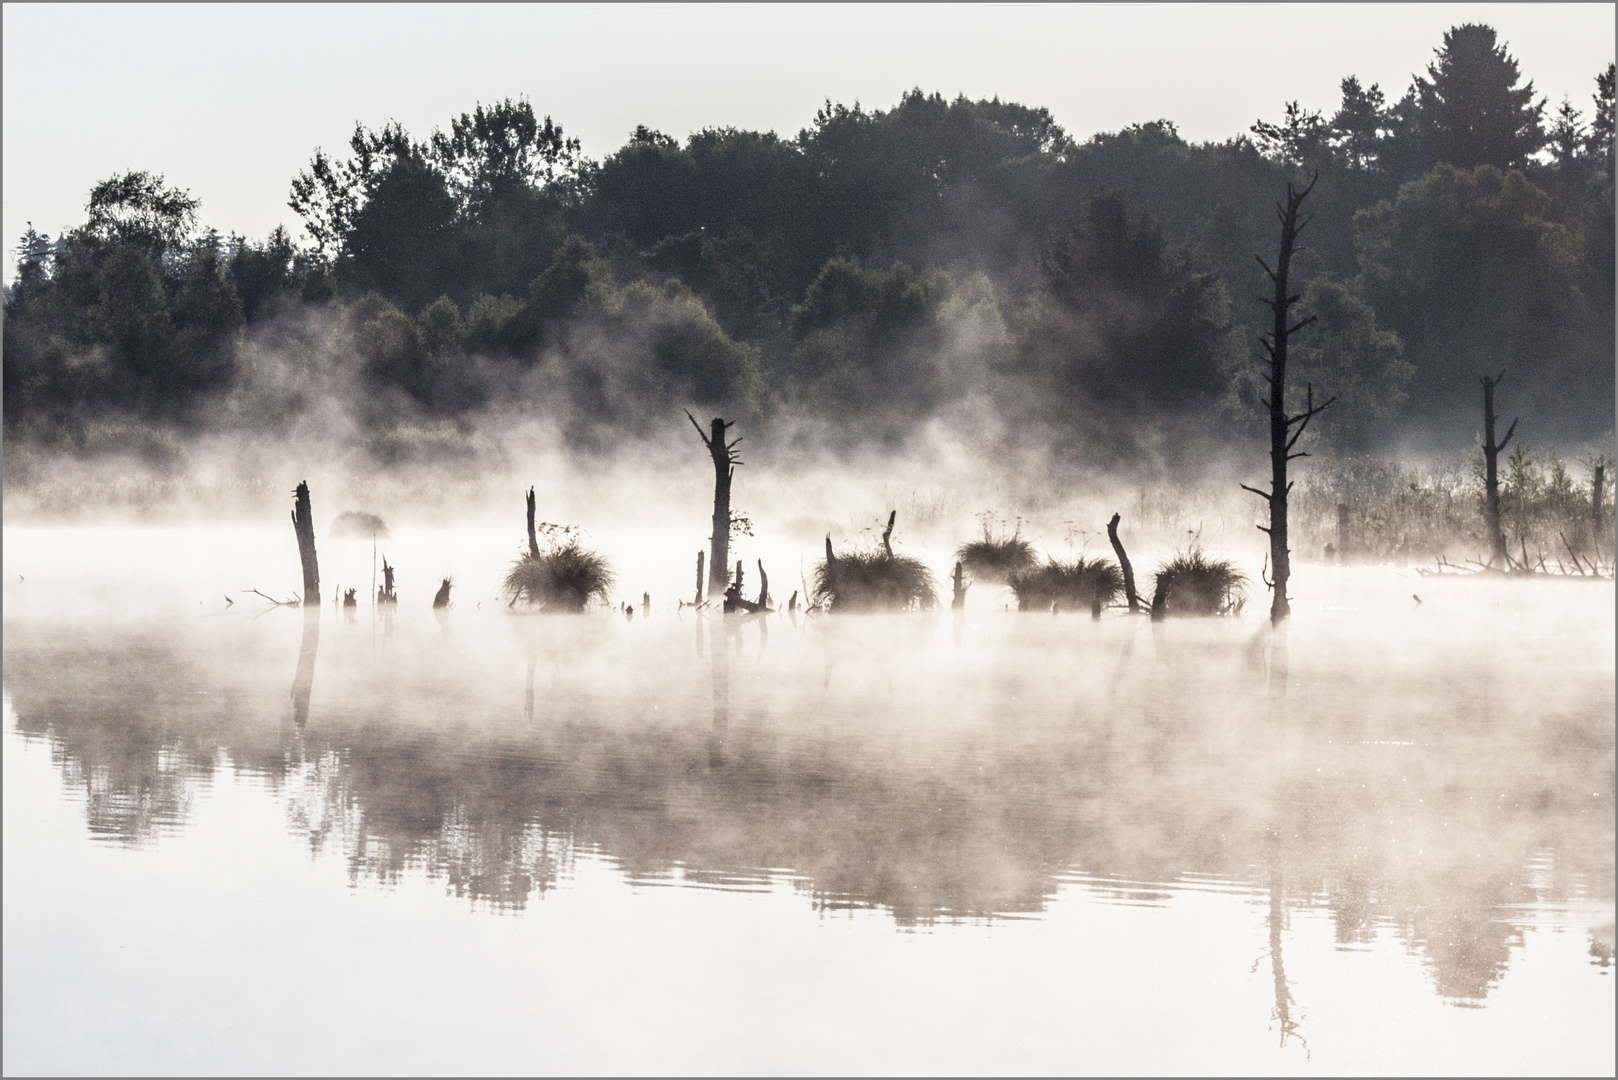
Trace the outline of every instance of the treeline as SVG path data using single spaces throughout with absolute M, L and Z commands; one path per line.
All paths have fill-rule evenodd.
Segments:
M 221 400 L 254 392 L 244 340 L 318 311 L 326 364 L 348 365 L 374 422 L 402 413 L 462 419 L 513 401 L 563 421 L 627 430 L 677 417 L 681 406 L 813 421 L 837 442 L 896 438 L 935 417 L 984 424 L 1065 446 L 1136 454 L 1170 424 L 1218 430 L 1254 410 L 1252 351 L 1262 273 L 1252 257 L 1274 246 L 1274 200 L 1289 178 L 1319 172 L 1307 250 L 1293 270 L 1315 324 L 1299 338 L 1293 383 L 1339 397 L 1320 434 L 1338 450 L 1380 445 L 1399 431 L 1453 444 L 1472 439 L 1479 373 L 1508 369 L 1516 410 L 1535 417 L 1536 440 L 1598 438 L 1614 423 L 1613 67 L 1597 76 L 1589 115 L 1567 102 L 1549 112 L 1490 27 L 1466 24 L 1448 32 L 1427 71 L 1396 101 L 1350 77 L 1330 117 L 1287 104 L 1282 117 L 1222 143 L 1188 144 L 1166 120 L 1073 141 L 1043 108 L 911 92 L 886 111 L 827 104 L 795 138 L 724 128 L 677 139 L 643 127 L 599 163 L 523 99 L 478 107 L 422 140 L 396 125 L 357 127 L 344 156 L 318 151 L 290 188 L 305 234 L 252 241 L 199 228 L 197 201 L 147 172 L 120 174 L 92 190 L 85 224 L 55 239 L 29 230 L 5 305 L 4 403 L 7 437 L 68 438 L 87 420 L 120 417 L 187 427 L 212 422 Z

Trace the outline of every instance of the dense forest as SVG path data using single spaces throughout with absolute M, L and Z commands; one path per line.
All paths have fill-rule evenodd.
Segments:
M 340 393 L 361 430 L 383 431 L 403 417 L 471 425 L 498 409 L 547 418 L 582 440 L 634 437 L 677 423 L 684 407 L 810 432 L 834 448 L 896 443 L 933 421 L 978 427 L 986 444 L 1024 439 L 1103 465 L 1151 453 L 1172 466 L 1175 443 L 1237 436 L 1258 414 L 1253 342 L 1262 320 L 1263 271 L 1253 257 L 1275 247 L 1275 204 L 1288 182 L 1318 173 L 1304 251 L 1292 269 L 1313 325 L 1298 338 L 1292 383 L 1338 399 L 1313 432 L 1334 450 L 1457 449 L 1476 439 L 1480 374 L 1506 370 L 1512 411 L 1539 444 L 1600 439 L 1614 426 L 1613 67 L 1592 78 L 1593 105 L 1548 107 L 1488 26 L 1454 27 L 1401 97 L 1346 77 L 1331 116 L 1288 105 L 1224 143 L 1189 144 L 1163 119 L 1075 142 L 1042 107 L 913 91 L 887 110 L 827 103 L 795 137 L 721 127 L 679 139 L 641 126 L 618 151 L 597 162 L 525 98 L 481 105 L 422 138 L 393 123 L 357 127 L 344 154 L 316 150 L 289 190 L 304 231 L 253 240 L 204 228 L 198 202 L 153 172 L 127 171 L 93 187 L 84 224 L 56 238 L 29 231 L 4 306 L 4 419 L 7 442 L 82 448 L 87 428 L 121 421 L 175 431 L 273 426 L 320 394 Z

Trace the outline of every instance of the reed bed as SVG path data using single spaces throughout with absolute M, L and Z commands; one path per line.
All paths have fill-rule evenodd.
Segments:
M 616 579 L 606 559 L 598 553 L 584 547 L 575 536 L 537 556 L 525 551 L 512 566 L 505 577 L 504 588 L 515 604 L 518 600 L 549 611 L 572 613 L 582 612 L 595 600 L 610 605 L 609 593 Z
M 1122 571 L 1116 563 L 1105 559 L 1089 559 L 1079 556 L 1071 561 L 1049 558 L 1043 565 L 1033 566 L 1011 575 L 1007 581 L 1016 596 L 1020 611 L 1050 610 L 1054 604 L 1057 610 L 1075 610 L 1090 609 L 1095 615 L 1122 595 L 1124 585 Z
M 1009 584 L 1012 577 L 1027 571 L 1035 566 L 1037 559 L 1030 544 L 1018 535 L 996 539 L 986 528 L 983 538 L 965 543 L 957 549 L 955 556 L 975 581 L 992 584 Z
M 1153 619 L 1169 616 L 1213 616 L 1239 613 L 1244 603 L 1248 579 L 1230 560 L 1209 558 L 1199 549 L 1176 556 L 1158 568 L 1155 575 L 1155 594 L 1152 604 Z
M 938 605 L 934 576 L 921 561 L 911 556 L 892 554 L 886 551 L 841 553 L 830 561 L 823 561 L 815 567 L 811 603 L 828 611 L 904 611 L 914 606 L 926 611 Z

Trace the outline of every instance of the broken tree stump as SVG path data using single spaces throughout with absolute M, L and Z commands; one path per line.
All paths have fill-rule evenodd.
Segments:
M 319 607 L 321 599 L 318 568 L 309 488 L 305 481 L 301 481 L 294 492 L 295 503 L 292 513 L 292 520 L 298 545 L 303 577 L 303 602 L 305 606 Z
M 704 579 L 705 553 L 699 550 L 697 554 L 696 575 L 696 588 L 693 606 L 701 606 L 704 600 Z
M 956 561 L 953 573 L 953 590 L 951 606 L 952 610 L 963 610 L 966 593 L 966 587 L 963 580 L 963 565 L 961 561 Z
M 452 580 L 447 577 L 443 579 L 440 587 L 435 595 L 432 606 L 436 610 L 445 609 L 449 606 L 452 584 Z
M 526 521 L 530 556 L 537 560 L 540 556 L 537 540 L 536 525 L 536 500 L 535 489 L 531 486 L 526 496 Z

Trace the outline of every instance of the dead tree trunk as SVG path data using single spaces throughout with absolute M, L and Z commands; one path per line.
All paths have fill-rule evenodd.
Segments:
M 1126 599 L 1130 613 L 1137 613 L 1141 610 L 1132 567 L 1118 534 L 1118 527 L 1121 517 L 1116 511 L 1107 527 L 1108 536 L 1122 571 Z
M 963 564 L 957 560 L 953 574 L 953 591 L 951 608 L 958 611 L 964 609 L 966 590 L 963 579 Z
M 1269 358 L 1269 370 L 1263 373 L 1269 387 L 1268 400 L 1264 403 L 1268 410 L 1272 475 L 1269 493 L 1243 484 L 1243 488 L 1267 500 L 1270 525 L 1257 527 L 1270 536 L 1270 561 L 1273 568 L 1271 620 L 1275 626 L 1291 614 L 1286 589 L 1290 575 L 1287 505 L 1291 484 L 1287 479 L 1288 461 L 1308 455 L 1294 449 L 1312 417 L 1330 405 L 1334 398 L 1317 405 L 1312 400 L 1312 386 L 1307 387 L 1305 410 L 1293 415 L 1286 411 L 1286 381 L 1289 338 L 1314 320 L 1313 315 L 1292 324 L 1290 310 L 1300 296 L 1289 291 L 1290 262 L 1297 249 L 1297 237 L 1313 215 L 1300 215 L 1300 207 L 1318 180 L 1318 173 L 1302 191 L 1288 183 L 1285 204 L 1276 206 L 1281 229 L 1276 265 L 1272 269 L 1261 257 L 1255 256 L 1274 285 L 1274 299 L 1263 301 L 1272 309 L 1273 328 L 1259 339 Z
M 1505 374 L 1503 369 L 1499 376 L 1492 378 L 1485 376 L 1480 379 L 1484 392 L 1485 513 L 1486 525 L 1491 552 L 1489 565 L 1493 566 L 1498 561 L 1506 563 L 1508 570 L 1510 561 L 1502 528 L 1501 519 L 1497 464 L 1499 454 L 1511 440 L 1518 420 L 1514 418 L 1504 438 L 1496 444 L 1495 437 L 1496 414 L 1494 404 L 1494 391 Z
M 825 540 L 825 581 L 826 591 L 835 598 L 839 585 L 838 579 L 839 575 L 837 562 L 829 533 Z
M 449 606 L 452 583 L 451 578 L 444 578 L 439 589 L 435 595 L 432 607 L 436 610 L 445 609 Z
M 710 432 L 705 432 L 688 411 L 687 415 L 710 453 L 715 471 L 715 490 L 711 545 L 709 592 L 725 593 L 727 583 L 726 576 L 730 522 L 730 495 L 735 466 L 742 464 L 734 448 L 742 439 L 726 442 L 726 432 L 733 424 L 714 417 Z
M 1605 471 L 1605 464 L 1597 464 L 1594 469 L 1592 492 L 1592 543 L 1598 559 L 1602 552 L 1601 545 L 1604 517 L 1602 504 L 1604 495 Z
M 292 513 L 292 520 L 298 545 L 303 577 L 303 606 L 318 607 L 321 602 L 320 585 L 309 489 L 307 483 L 301 481 L 295 490 L 295 504 Z
M 535 489 L 531 486 L 526 497 L 526 522 L 530 556 L 537 561 L 540 556 L 537 540 L 536 525 L 536 502 Z
M 704 599 L 704 563 L 705 553 L 699 550 L 697 555 L 695 597 L 693 602 L 694 606 L 700 606 Z
M 1346 564 L 1349 560 L 1349 509 L 1347 503 L 1338 503 L 1336 508 L 1337 518 L 1337 554 L 1339 563 Z
M 891 536 L 895 525 L 896 517 L 896 510 L 892 510 L 886 527 L 882 535 L 882 544 L 887 557 L 893 559 L 893 552 L 891 546 Z
M 770 600 L 768 578 L 763 566 L 761 560 L 757 560 L 757 565 L 760 577 L 760 590 L 757 605 L 761 608 L 767 608 Z

